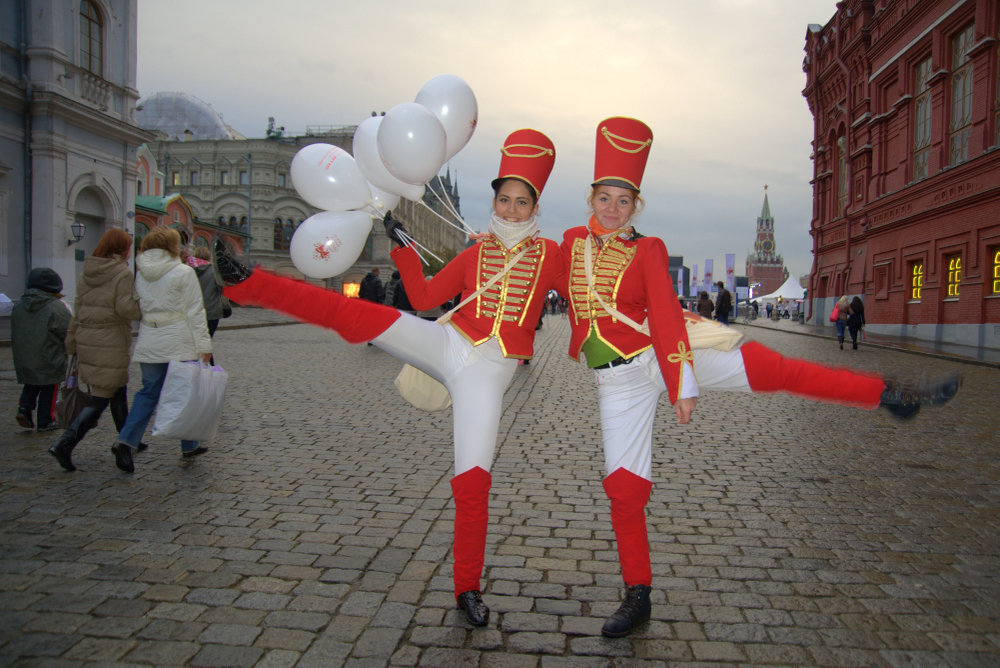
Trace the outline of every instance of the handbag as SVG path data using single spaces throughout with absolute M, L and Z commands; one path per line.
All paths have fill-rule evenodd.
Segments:
M 835 304 L 830 314 L 829 318 L 830 322 L 835 322 L 839 319 L 840 309 L 839 304 Z
M 719 322 L 705 318 L 688 310 L 682 309 L 691 350 L 712 348 L 727 352 L 740 344 L 743 337 L 742 333 Z M 616 309 L 606 304 L 598 292 L 594 291 L 592 264 L 592 237 L 588 234 L 585 244 L 585 270 L 590 291 L 608 314 L 646 336 L 650 335 L 648 320 L 641 325 Z
M 416 408 L 432 412 L 448 408 L 452 402 L 448 390 L 442 383 L 425 372 L 407 363 L 394 380 L 394 384 L 402 397 Z M 482 286 L 436 320 L 438 324 L 446 324 L 455 312 L 494 284 L 514 267 L 530 248 L 530 246 L 525 248 L 507 263 L 500 272 L 494 275 Z
M 215 436 L 221 417 L 224 396 L 228 378 L 227 372 L 219 366 L 210 366 L 197 361 L 170 361 L 159 398 L 152 435 L 194 441 L 209 441 Z
M 58 425 L 62 428 L 68 428 L 91 399 L 90 395 L 80 388 L 78 378 L 78 363 L 77 356 L 73 355 L 68 363 L 66 379 L 59 389 L 56 404 L 56 416 Z

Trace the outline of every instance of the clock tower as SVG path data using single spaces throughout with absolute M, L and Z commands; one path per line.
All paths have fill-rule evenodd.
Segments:
M 753 252 L 747 257 L 746 270 L 749 284 L 760 283 L 753 291 L 755 296 L 768 294 L 777 290 L 787 280 L 788 272 L 784 265 L 782 256 L 776 252 L 774 236 L 774 220 L 770 212 L 766 184 L 761 214 L 757 219 L 756 235 Z

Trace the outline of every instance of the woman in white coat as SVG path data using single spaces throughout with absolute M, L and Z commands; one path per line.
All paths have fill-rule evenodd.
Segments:
M 142 387 L 134 397 L 132 408 L 112 448 L 117 468 L 127 472 L 134 472 L 133 451 L 137 448 L 157 405 L 169 362 L 200 359 L 209 364 L 212 350 L 200 284 L 192 268 L 180 261 L 180 234 L 171 228 L 159 227 L 153 229 L 143 240 L 136 260 L 137 274 L 135 285 L 142 314 L 138 338 L 131 361 L 140 363 Z M 202 454 L 208 450 L 194 441 L 181 441 L 182 455 L 188 457 Z

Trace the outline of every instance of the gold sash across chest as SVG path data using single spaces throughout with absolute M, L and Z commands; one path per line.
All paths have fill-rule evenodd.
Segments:
M 523 323 L 526 313 L 526 308 L 537 288 L 540 268 L 545 256 L 545 248 L 543 243 L 530 240 L 521 243 L 509 250 L 492 239 L 488 239 L 480 244 L 477 272 L 477 288 L 485 284 L 493 276 L 500 272 L 509 261 L 527 247 L 527 252 L 515 264 L 502 279 L 483 291 L 476 301 L 476 310 L 478 317 L 494 319 L 493 330 L 497 331 L 503 322 Z
M 616 236 L 608 240 L 594 259 L 593 270 L 593 289 L 605 303 L 616 308 L 618 291 L 624 273 L 636 256 L 636 246 L 626 244 Z M 569 285 L 569 296 L 578 317 L 584 317 L 591 321 L 599 317 L 609 316 L 589 287 L 585 267 L 586 238 L 578 238 L 573 241 Z

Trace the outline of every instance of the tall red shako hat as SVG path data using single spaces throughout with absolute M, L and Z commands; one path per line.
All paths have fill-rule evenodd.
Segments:
M 502 155 L 498 175 L 491 185 L 495 190 L 499 181 L 506 178 L 515 178 L 527 183 L 534 191 L 537 199 L 542 191 L 554 165 L 555 157 L 554 144 L 545 134 L 533 129 L 520 129 L 512 133 L 507 137 L 501 150 Z
M 611 117 L 599 123 L 596 136 L 595 165 L 593 186 L 606 185 L 621 187 L 639 191 L 652 140 L 652 131 L 644 122 L 628 117 Z

